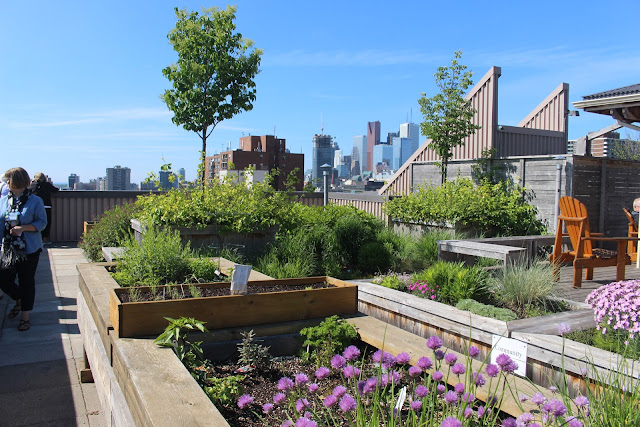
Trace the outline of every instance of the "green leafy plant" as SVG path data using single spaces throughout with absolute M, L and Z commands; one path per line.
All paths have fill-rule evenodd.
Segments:
M 193 281 L 201 283 L 207 283 L 209 282 L 220 281 L 221 277 L 217 272 L 219 267 L 217 262 L 215 262 L 207 258 L 190 258 L 188 261 L 188 272 L 191 276 Z
M 224 405 L 232 404 L 244 391 L 242 384 L 246 377 L 246 375 L 231 375 L 221 378 L 211 377 L 206 380 L 208 385 L 204 385 L 203 389 L 207 396 L 214 402 L 219 402 Z
M 267 368 L 271 360 L 270 347 L 264 346 L 256 342 L 254 330 L 251 330 L 247 332 L 241 332 L 242 339 L 238 346 L 239 360 L 239 364 L 252 366 L 260 370 Z
M 406 273 L 395 273 L 391 271 L 385 274 L 377 275 L 372 281 L 373 283 L 392 289 L 405 291 L 412 282 L 412 278 L 410 274 Z
M 361 246 L 358 256 L 358 266 L 363 272 L 370 273 L 385 271 L 390 267 L 390 254 L 384 244 L 377 242 L 368 242 Z
M 102 247 L 116 247 L 121 246 L 131 238 L 132 232 L 130 220 L 134 218 L 139 210 L 139 206 L 132 203 L 120 206 L 116 206 L 109 210 L 105 211 L 93 228 L 83 235 L 82 240 L 79 245 L 87 257 L 92 261 L 96 262 L 103 261 L 102 251 Z
M 441 261 L 436 263 L 424 271 L 419 273 L 414 274 L 413 280 L 427 283 L 432 287 L 436 289 L 438 301 L 448 304 L 453 305 L 457 304 L 460 300 L 484 295 L 488 275 L 482 268 L 474 266 L 470 267 L 465 267 L 462 262 L 454 263 Z M 425 296 L 420 293 L 415 294 L 419 296 Z
M 472 299 L 462 299 L 457 303 L 455 307 L 461 310 L 468 311 L 475 314 L 500 320 L 507 322 L 517 319 L 517 315 L 511 310 L 481 303 Z
M 189 272 L 189 259 L 191 255 L 188 244 L 183 248 L 178 232 L 167 229 L 157 229 L 151 226 L 144 234 L 141 244 L 131 237 L 127 243 L 125 251 L 118 261 L 116 279 L 124 275 L 130 276 L 135 284 L 154 286 L 161 285 L 173 282 L 178 283 L 184 282 Z M 130 286 L 130 280 L 125 283 Z
M 383 210 L 392 218 L 407 222 L 436 224 L 437 225 L 458 224 L 471 227 L 482 233 L 488 234 L 513 235 L 529 235 L 544 234 L 546 230 L 544 223 L 537 217 L 537 208 L 529 202 L 533 196 L 523 188 L 504 182 L 495 184 L 485 181 L 476 186 L 469 178 L 459 178 L 453 181 L 449 181 L 439 187 L 423 185 L 418 187 L 415 192 L 405 196 L 391 199 L 385 203 Z
M 302 346 L 302 358 L 316 364 L 318 366 L 327 365 L 331 357 L 337 353 L 341 352 L 354 341 L 358 338 L 358 334 L 354 327 L 339 316 L 335 315 L 324 319 L 318 326 L 303 328 L 299 333 L 304 339 Z
M 158 345 L 164 347 L 171 347 L 181 362 L 190 370 L 203 361 L 203 354 L 201 346 L 201 342 L 191 342 L 188 338 L 187 331 L 193 331 L 208 332 L 204 325 L 207 322 L 202 322 L 192 318 L 183 317 L 176 319 L 165 317 L 169 324 L 163 333 L 156 338 L 154 342 Z

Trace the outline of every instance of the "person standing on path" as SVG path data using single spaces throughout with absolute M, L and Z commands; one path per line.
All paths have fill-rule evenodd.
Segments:
M 3 234 L 0 249 L 0 288 L 10 297 L 17 302 L 7 316 L 11 319 L 22 313 L 18 328 L 19 331 L 27 331 L 30 327 L 30 320 L 29 313 L 33 308 L 35 297 L 35 275 L 40 254 L 43 246 L 41 232 L 47 226 L 47 219 L 43 201 L 40 197 L 32 194 L 28 188 L 30 181 L 28 173 L 21 167 L 9 169 L 5 174 L 10 190 L 8 195 L 0 198 L 0 230 Z M 14 282 L 17 275 L 19 286 Z
M 29 188 L 33 194 L 39 197 L 43 200 L 47 218 L 47 224 L 42 233 L 43 242 L 48 242 L 50 233 L 51 221 L 51 194 L 59 191 L 59 189 L 49 182 L 45 174 L 41 172 L 34 173 L 34 178 Z

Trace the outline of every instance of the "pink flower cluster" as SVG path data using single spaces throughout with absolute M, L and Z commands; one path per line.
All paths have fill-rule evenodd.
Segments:
M 436 300 L 437 296 L 437 288 L 439 288 L 439 285 L 434 285 L 436 286 L 430 288 L 427 282 L 416 281 L 418 282 L 410 284 L 408 288 L 410 291 L 421 295 L 432 300 Z
M 640 332 L 640 322 L 638 319 L 638 314 L 640 310 L 640 280 L 629 280 L 625 281 L 615 282 L 598 288 L 591 292 L 586 299 L 586 303 L 590 305 L 593 309 L 598 327 L 605 335 L 609 324 L 614 330 L 621 329 L 629 332 L 629 338 L 633 339 L 636 334 Z

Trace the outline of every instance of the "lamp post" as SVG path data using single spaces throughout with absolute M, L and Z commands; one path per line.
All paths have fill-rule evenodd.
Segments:
M 558 162 L 556 165 L 556 189 L 554 211 L 554 225 L 556 233 L 559 231 L 557 229 L 558 225 L 559 207 L 559 203 L 561 191 L 562 179 L 562 168 L 563 164 L 566 159 L 564 156 L 557 156 L 553 159 Z
M 323 173 L 323 191 L 324 197 L 323 206 L 327 206 L 328 204 L 328 180 L 329 170 L 331 169 L 331 165 L 325 163 L 325 164 L 319 167 L 322 169 Z

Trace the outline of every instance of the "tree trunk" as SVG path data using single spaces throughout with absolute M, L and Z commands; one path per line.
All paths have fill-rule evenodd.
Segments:
M 206 143 L 207 139 L 206 132 L 206 127 L 204 127 L 202 131 L 202 143 L 201 160 L 200 158 L 201 166 L 201 187 L 204 191 L 205 182 L 206 170 L 205 166 L 206 150 Z

